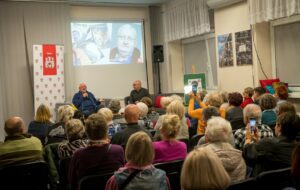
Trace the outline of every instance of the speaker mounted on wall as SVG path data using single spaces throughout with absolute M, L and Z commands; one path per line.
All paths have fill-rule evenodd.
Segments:
M 153 48 L 153 60 L 155 63 L 164 62 L 163 47 L 163 45 L 154 45 Z

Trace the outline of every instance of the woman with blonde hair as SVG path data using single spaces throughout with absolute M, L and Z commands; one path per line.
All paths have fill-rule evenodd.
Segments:
M 167 108 L 166 113 L 168 115 L 176 115 L 179 117 L 180 123 L 179 122 L 180 127 L 178 133 L 178 134 L 176 137 L 177 140 L 184 140 L 189 138 L 188 125 L 187 119 L 186 118 L 184 114 L 185 110 L 184 106 L 182 102 L 178 100 L 175 100 L 169 104 Z M 155 138 L 156 140 L 160 140 L 160 129 L 162 125 L 162 118 L 160 117 L 157 122 L 155 128 L 156 132 L 155 134 Z
M 195 189 L 200 190 L 219 190 L 226 189 L 230 185 L 231 181 L 229 176 L 223 166 L 221 161 L 215 153 L 211 149 L 204 147 L 206 148 L 200 148 L 196 149 L 189 153 L 186 159 L 185 159 L 181 173 L 181 190 L 193 190 Z
M 108 135 L 111 139 L 113 137 L 111 136 L 115 136 L 114 135 L 118 130 L 118 128 L 119 124 L 115 124 L 113 121 L 113 112 L 108 108 L 101 108 L 97 113 L 102 115 L 105 119 L 107 123 L 109 129 L 108 130 Z
M 154 152 L 151 139 L 145 132 L 136 132 L 130 136 L 126 148 L 125 152 L 125 156 L 127 161 L 125 167 L 119 169 L 108 181 L 106 185 L 106 190 L 130 189 L 149 190 L 161 190 L 170 189 L 170 185 L 167 177 L 165 172 L 159 169 L 156 169 L 152 164 L 154 156 Z
M 30 122 L 29 126 L 28 127 L 28 133 L 29 133 L 38 138 L 41 140 L 42 144 L 44 144 L 44 143 L 48 128 L 54 124 L 50 121 L 51 117 L 51 114 L 49 109 L 46 105 L 42 104 L 36 110 L 35 120 Z
M 161 116 L 162 124 L 162 125 L 159 130 L 160 130 L 162 140 L 161 141 L 153 142 L 153 146 L 155 151 L 155 157 L 153 163 L 161 163 L 176 160 L 184 160 L 187 154 L 187 148 L 186 144 L 177 140 L 176 139 L 181 127 L 179 117 L 176 115 L 172 115 L 169 114 Z

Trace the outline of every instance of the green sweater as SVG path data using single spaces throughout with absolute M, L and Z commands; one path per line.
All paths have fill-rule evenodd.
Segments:
M 27 134 L 20 134 L 22 135 L 13 136 L 9 137 L 7 136 L 4 143 L 0 144 L 0 167 L 12 165 L 17 164 L 30 162 L 34 161 L 43 160 L 42 153 L 42 146 L 41 142 L 38 138 L 31 136 Z

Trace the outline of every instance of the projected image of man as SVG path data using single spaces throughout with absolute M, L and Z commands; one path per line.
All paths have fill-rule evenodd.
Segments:
M 138 48 L 136 48 L 137 42 L 137 33 L 136 29 L 129 24 L 123 24 L 119 29 L 117 35 L 117 47 L 112 49 L 110 53 L 110 61 L 112 62 L 116 62 L 128 64 L 133 63 L 141 63 L 142 61 L 140 57 L 140 52 Z

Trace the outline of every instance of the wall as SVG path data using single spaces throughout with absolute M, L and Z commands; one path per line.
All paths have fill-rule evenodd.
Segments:
M 102 20 L 125 20 L 144 20 L 144 29 L 145 49 L 147 66 L 148 84 L 148 88 L 151 94 L 153 91 L 153 81 L 151 45 L 150 25 L 149 14 L 149 7 L 107 7 L 103 6 L 95 7 L 71 6 L 71 19 L 76 21 L 85 20 L 91 21 Z M 76 78 L 82 78 L 82 76 L 86 76 L 88 81 L 96 80 L 99 81 L 99 86 L 92 85 L 89 89 L 94 92 L 97 97 L 112 98 L 112 97 L 107 97 L 102 95 L 108 94 L 108 90 L 100 86 L 100 82 L 108 85 L 116 86 L 116 88 L 111 89 L 112 92 L 118 91 L 119 93 L 121 88 L 126 90 L 128 87 L 128 96 L 132 87 L 132 81 L 124 81 L 128 85 L 121 86 L 120 89 L 117 88 L 117 84 L 113 83 L 113 78 L 110 78 L 116 75 L 120 76 L 131 75 L 130 71 L 120 70 L 113 69 L 113 74 L 108 67 L 102 67 L 103 70 L 107 71 L 105 76 L 93 77 L 93 80 L 90 76 L 97 76 L 97 69 L 94 67 L 84 68 L 84 70 L 74 67 L 70 63 L 67 68 L 68 74 L 66 77 L 73 79 L 68 84 L 72 85 L 73 93 L 69 93 L 68 100 L 71 100 L 72 96 L 77 90 L 80 81 Z M 146 80 L 141 82 L 146 83 Z M 122 98 L 120 97 L 113 97 L 115 98 Z M 140 73 L 136 73 L 137 76 Z M 109 94 L 115 94 L 114 92 Z
M 216 37 L 219 35 L 231 33 L 233 34 L 233 44 L 234 42 L 234 33 L 239 31 L 250 30 L 250 25 L 248 19 L 248 11 L 247 2 L 243 2 L 241 3 L 235 4 L 231 6 L 215 10 L 215 16 L 214 14 L 215 22 L 215 33 Z M 218 67 L 218 85 L 220 90 L 225 90 L 229 92 L 236 91 L 242 92 L 244 88 L 248 86 L 253 87 L 254 85 L 254 66 L 236 66 L 235 49 L 234 52 L 234 67 L 228 67 L 222 68 Z M 235 48 L 235 45 L 232 46 Z M 217 39 L 216 42 L 217 45 Z M 217 49 L 216 54 L 217 54 Z

